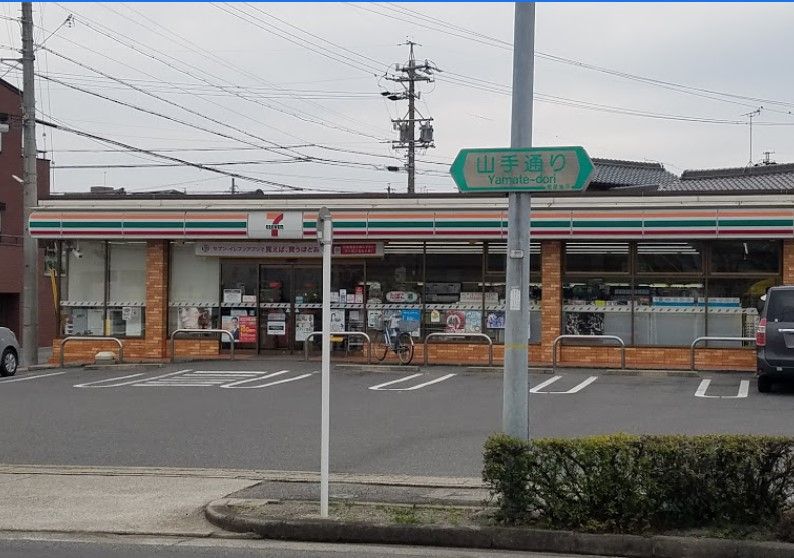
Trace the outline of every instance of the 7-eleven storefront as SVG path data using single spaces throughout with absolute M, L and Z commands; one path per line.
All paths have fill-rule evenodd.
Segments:
M 493 339 L 495 362 L 501 362 L 504 334 L 506 206 L 505 198 L 427 197 L 374 200 L 363 198 L 204 199 L 62 198 L 43 201 L 31 220 L 32 235 L 56 246 L 58 317 L 61 335 L 115 336 L 124 342 L 126 361 L 162 360 L 170 357 L 169 335 L 175 328 L 232 329 L 237 350 L 260 355 L 300 353 L 308 335 L 321 325 L 321 263 L 315 236 L 316 209 L 327 205 L 333 214 L 335 241 L 332 281 L 332 324 L 338 331 L 376 332 L 385 317 L 396 315 L 419 324 L 414 331 L 419 359 L 423 357 L 423 337 L 432 332 L 483 333 Z M 560 334 L 617 335 L 625 342 L 628 368 L 688 368 L 690 343 L 699 336 L 752 336 L 757 322 L 756 302 L 769 286 L 794 280 L 794 197 L 785 196 L 616 197 L 593 196 L 573 198 L 535 198 L 532 213 L 530 359 L 532 364 L 550 364 L 554 339 Z M 698 368 L 753 370 L 754 350 L 750 344 L 715 343 L 697 352 Z M 431 363 L 485 363 L 488 351 L 480 341 L 429 345 Z M 616 366 L 619 350 L 605 346 L 565 346 L 557 356 L 566 365 Z M 213 337 L 177 341 L 178 355 L 217 355 L 229 346 Z M 98 350 L 112 348 L 113 344 L 92 339 L 68 342 L 66 361 L 90 361 Z M 53 359 L 60 358 L 60 339 L 55 339 Z M 358 347 L 336 346 L 355 357 Z

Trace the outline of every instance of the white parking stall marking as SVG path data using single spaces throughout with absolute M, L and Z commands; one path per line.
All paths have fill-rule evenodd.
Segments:
M 62 371 L 60 372 L 43 374 L 32 376 L 27 376 L 4 380 L 0 381 L 0 384 L 9 383 L 19 382 L 42 378 L 56 376 L 65 374 L 69 371 Z
M 271 380 L 290 373 L 288 369 L 272 372 L 265 371 L 225 370 L 198 370 L 186 369 L 146 378 L 145 372 L 81 383 L 73 386 L 79 388 L 110 388 L 126 386 L 135 387 L 192 387 L 199 388 L 214 387 L 236 389 L 259 389 L 301 380 L 311 377 L 319 372 L 299 374 L 293 377 L 281 378 L 277 380 Z
M 546 387 L 558 381 L 563 376 L 554 376 L 530 389 L 530 393 L 539 394 L 571 394 L 578 393 L 598 379 L 598 376 L 591 376 L 586 379 L 567 391 L 541 391 Z
M 225 371 L 185 370 L 173 375 L 151 378 L 133 382 L 133 387 L 219 387 L 223 385 L 243 378 L 256 379 L 268 373 L 264 371 Z
M 134 374 L 91 382 L 84 383 L 75 385 L 76 388 L 92 388 L 94 389 L 119 387 L 136 384 L 142 380 L 137 379 L 129 381 L 118 382 L 118 380 L 127 380 L 131 378 L 139 378 L 145 374 L 139 372 L 138 374 Z M 146 380 L 153 380 L 185 373 L 190 371 L 190 369 L 178 371 L 157 376 Z
M 703 379 L 699 385 L 695 393 L 695 397 L 719 399 L 734 399 L 747 398 L 749 393 L 749 380 L 741 380 L 739 386 L 738 395 L 707 395 L 706 393 L 711 383 L 711 379 Z
M 454 373 L 449 374 L 409 387 L 391 388 L 386 386 L 402 383 L 423 376 L 423 373 L 416 373 L 408 376 L 369 387 L 368 389 L 378 391 L 411 391 L 416 390 L 438 383 L 443 382 L 457 375 Z
M 313 372 L 304 374 L 294 377 L 277 380 L 263 384 L 251 385 L 239 385 L 247 382 L 251 382 L 258 379 L 259 381 L 289 372 L 287 369 L 264 377 L 240 381 L 220 386 L 221 388 L 236 389 L 258 389 L 291 382 L 307 378 L 319 373 L 320 372 Z

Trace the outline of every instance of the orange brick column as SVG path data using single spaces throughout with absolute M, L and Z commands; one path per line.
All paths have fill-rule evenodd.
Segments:
M 562 311 L 562 253 L 563 247 L 561 241 L 541 241 L 542 289 L 541 312 L 541 362 L 550 364 L 552 359 L 552 347 L 554 339 L 561 333 Z
M 784 240 L 783 242 L 782 281 L 784 285 L 794 285 L 794 240 Z
M 156 359 L 167 357 L 168 307 L 169 256 L 168 241 L 159 240 L 147 242 L 146 273 L 146 308 L 145 341 L 144 357 Z

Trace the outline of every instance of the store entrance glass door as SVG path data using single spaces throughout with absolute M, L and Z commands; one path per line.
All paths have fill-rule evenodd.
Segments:
M 290 352 L 303 350 L 304 342 L 310 333 L 318 329 L 321 324 L 321 290 L 322 274 L 321 267 L 314 265 L 282 264 L 261 264 L 259 270 L 260 345 L 260 351 L 273 351 Z
M 280 351 L 284 352 L 292 350 L 290 330 L 292 310 L 291 306 L 292 290 L 292 270 L 290 266 L 264 264 L 259 266 L 259 308 L 261 318 L 260 323 L 260 351 Z

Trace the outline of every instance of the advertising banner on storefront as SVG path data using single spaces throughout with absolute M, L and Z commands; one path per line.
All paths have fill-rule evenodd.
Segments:
M 266 242 L 262 241 L 240 242 L 209 241 L 196 243 L 195 253 L 199 256 L 217 257 L 260 258 L 321 258 L 321 249 L 319 243 L 312 241 L 280 241 Z M 359 242 L 334 245 L 334 258 L 383 257 L 383 242 Z

